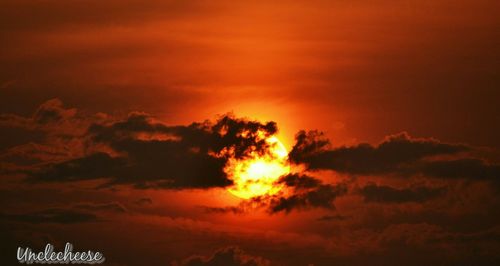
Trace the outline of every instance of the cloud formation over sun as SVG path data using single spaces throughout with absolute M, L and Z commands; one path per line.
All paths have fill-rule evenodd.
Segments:
M 233 181 L 234 185 L 229 188 L 230 193 L 240 198 L 247 199 L 259 196 L 270 195 L 274 195 L 282 190 L 283 186 L 276 182 L 281 177 L 289 173 L 290 171 L 286 149 L 280 141 L 274 136 L 267 136 L 261 132 L 257 132 L 258 138 L 264 138 L 268 148 L 266 152 L 260 153 L 252 151 L 243 159 L 230 158 L 224 170 Z

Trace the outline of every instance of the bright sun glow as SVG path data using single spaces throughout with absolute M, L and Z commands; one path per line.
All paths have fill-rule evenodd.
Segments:
M 279 177 L 290 172 L 290 167 L 287 162 L 287 150 L 283 145 L 275 136 L 265 139 L 270 146 L 270 154 L 266 155 L 254 155 L 249 158 L 240 160 L 235 159 L 231 159 L 225 169 L 226 173 L 233 179 L 234 185 L 228 189 L 234 195 L 241 198 L 248 199 L 257 196 L 277 194 L 283 187 L 274 183 L 279 179 Z

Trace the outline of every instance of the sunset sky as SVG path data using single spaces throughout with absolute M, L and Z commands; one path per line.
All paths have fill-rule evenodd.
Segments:
M 0 0 L 0 227 L 2 261 L 15 266 L 17 246 L 42 250 L 48 242 L 60 249 L 69 241 L 79 250 L 100 250 L 106 257 L 105 265 L 437 265 L 498 265 L 500 261 L 500 65 L 500 2 L 491 0 L 321 1 L 278 1 Z M 244 174 L 234 172 L 260 160 L 276 167 L 268 184 L 254 175 L 263 169 L 245 173 L 260 186 L 241 193 L 233 192 Z M 273 135 L 283 144 L 284 154 L 272 140 Z

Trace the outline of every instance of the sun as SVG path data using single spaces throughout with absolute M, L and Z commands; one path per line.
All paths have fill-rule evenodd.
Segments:
M 273 195 L 279 192 L 283 187 L 275 182 L 282 176 L 290 173 L 290 167 L 287 161 L 287 151 L 283 144 L 274 136 L 270 136 L 265 140 L 269 145 L 269 152 L 264 155 L 252 155 L 248 158 L 242 159 L 230 159 L 225 169 L 225 171 L 233 181 L 234 184 L 228 189 L 230 193 L 240 198 L 247 199 L 258 196 L 269 195 Z

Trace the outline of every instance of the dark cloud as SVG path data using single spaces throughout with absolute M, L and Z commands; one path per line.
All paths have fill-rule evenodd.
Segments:
M 134 204 L 139 205 L 148 205 L 153 204 L 153 200 L 150 198 L 141 198 L 137 200 L 134 203 Z
M 299 189 L 304 188 L 302 189 L 313 188 L 319 186 L 321 183 L 321 181 L 312 177 L 310 177 L 306 175 L 301 175 L 294 173 L 282 177 L 278 182 L 284 184 L 289 187 L 293 187 Z
M 472 244 L 480 242 L 489 242 L 493 243 L 498 244 L 500 243 L 500 228 L 497 226 L 483 231 L 468 233 L 451 233 L 447 235 L 437 237 L 436 241 L 446 243 L 451 243 Z
M 84 157 L 61 162 L 44 166 L 42 169 L 33 171 L 28 180 L 32 182 L 64 182 L 84 180 L 103 178 L 111 176 L 122 167 L 126 165 L 126 162 L 124 158 L 115 158 L 105 153 L 100 152 Z
M 281 178 L 277 183 L 285 183 L 289 189 L 291 189 L 288 195 L 281 195 L 270 197 L 268 209 L 270 213 L 274 213 L 283 212 L 288 213 L 293 210 L 297 210 L 315 208 L 322 208 L 331 210 L 335 209 L 334 200 L 338 197 L 347 193 L 348 191 L 347 185 L 343 183 L 335 184 L 324 184 L 319 180 L 309 176 L 305 175 L 290 174 Z
M 205 212 L 209 213 L 213 213 L 217 214 L 226 213 L 240 214 L 245 213 L 246 209 L 245 211 L 244 205 L 240 204 L 239 206 L 234 206 L 218 207 L 200 206 Z
M 93 124 L 89 127 L 87 145 L 89 149 L 97 149 L 105 146 L 107 151 L 97 152 L 78 158 L 45 165 L 29 174 L 29 180 L 36 182 L 61 182 L 100 179 L 107 179 L 105 186 L 121 184 L 130 184 L 138 188 L 199 188 L 224 187 L 232 184 L 223 170 L 228 158 L 242 158 L 251 153 L 265 153 L 269 151 L 269 145 L 264 139 L 276 133 L 277 129 L 276 123 L 272 122 L 264 123 L 235 118 L 230 115 L 223 116 L 214 122 L 207 121 L 186 126 L 168 126 L 143 113 L 131 113 L 127 119 L 106 124 Z
M 290 174 L 282 177 L 276 182 L 279 184 L 285 184 L 287 193 L 280 193 L 273 195 L 258 196 L 241 202 L 238 206 L 212 207 L 201 206 L 209 213 L 226 213 L 241 214 L 256 209 L 264 209 L 270 213 L 278 213 L 283 212 L 288 213 L 294 210 L 302 210 L 314 208 L 322 208 L 330 210 L 335 209 L 334 200 L 338 197 L 346 194 L 348 190 L 347 185 L 343 183 L 335 184 L 324 184 L 319 180 L 306 175 Z
M 370 184 L 360 189 L 360 193 L 364 198 L 365 202 L 392 203 L 399 203 L 416 202 L 421 203 L 438 197 L 442 195 L 445 191 L 445 189 L 441 187 L 437 188 L 423 187 L 425 186 L 414 187 L 399 189 L 387 186 L 380 186 L 376 184 Z
M 498 236 L 498 227 L 472 232 L 454 232 L 442 227 L 426 223 L 403 223 L 392 225 L 378 232 L 374 238 L 376 239 L 376 245 L 390 252 L 386 256 L 396 256 L 402 259 L 411 261 L 410 265 L 436 264 L 451 265 L 497 265 L 500 258 L 496 251 L 499 247 Z M 385 259 L 377 259 L 381 262 Z
M 284 212 L 289 212 L 295 209 L 320 208 L 331 209 L 336 209 L 333 202 L 337 197 L 347 193 L 347 186 L 344 184 L 330 185 L 332 184 L 319 184 L 319 185 L 311 189 L 304 191 L 297 190 L 292 195 L 275 197 L 271 198 L 269 209 L 271 213 Z
M 328 169 L 353 174 L 383 174 L 396 172 L 401 168 L 427 157 L 441 155 L 451 155 L 471 149 L 465 145 L 441 143 L 433 139 L 413 139 L 407 133 L 402 133 L 388 137 L 383 142 L 376 146 L 365 143 L 350 147 L 330 148 L 330 142 L 319 131 L 300 131 L 296 136 L 296 143 L 290 153 L 290 159 L 294 162 L 307 164 L 310 169 Z
M 83 154 L 83 137 L 86 130 L 92 121 L 100 121 L 104 118 L 97 116 L 90 116 L 86 115 L 74 108 L 68 108 L 63 105 L 62 101 L 57 98 L 53 98 L 44 102 L 34 110 L 31 116 L 22 116 L 15 114 L 0 114 L 0 129 L 4 134 L 4 138 L 0 139 L 0 159 L 4 161 L 8 161 L 25 165 L 53 161 L 59 161 L 75 157 L 79 154 Z
M 36 224 L 47 223 L 68 224 L 72 224 L 90 222 L 95 222 L 99 221 L 97 216 L 88 212 L 78 211 L 79 210 L 57 208 L 53 208 L 40 211 L 26 213 L 16 214 L 0 214 L 0 219 L 8 221 L 20 222 Z
M 443 143 L 433 139 L 422 139 L 412 138 L 406 133 L 402 133 L 388 137 L 378 145 L 360 144 L 355 146 L 332 148 L 328 139 L 321 133 L 317 131 L 301 131 L 296 136 L 296 143 L 290 153 L 290 161 L 297 163 L 305 163 L 309 169 L 314 170 L 326 169 L 349 174 L 361 174 L 370 175 L 393 174 L 405 176 L 420 175 L 445 179 L 456 179 L 461 178 L 473 180 L 487 180 L 497 182 L 500 176 L 500 165 L 493 163 L 487 163 L 483 159 L 470 157 L 464 158 L 460 154 L 472 154 L 475 148 L 462 144 Z
M 2 113 L 1 115 L 0 113 L 0 125 L 4 127 L 9 127 L 14 128 L 18 127 L 23 128 L 29 128 L 31 123 L 31 119 L 27 118 L 13 114 L 6 114 Z
M 434 161 L 426 162 L 421 165 L 421 171 L 423 175 L 442 178 L 446 179 L 467 178 L 478 180 L 488 180 L 498 182 L 500 181 L 500 165 L 496 164 L 489 164 L 480 159 L 470 158 L 453 160 L 443 161 Z
M 74 205 L 74 208 L 77 209 L 91 211 L 107 211 L 109 212 L 124 213 L 129 211 L 121 204 L 117 202 L 111 202 L 109 203 L 81 203 Z
M 228 266 L 266 266 L 270 265 L 270 261 L 265 259 L 261 257 L 249 255 L 237 247 L 227 247 L 218 250 L 214 252 L 215 253 L 208 257 L 202 256 L 193 256 L 184 260 L 180 262 L 173 262 L 172 265 L 175 266 L 217 266 L 221 265 Z
M 290 193 L 289 195 L 277 197 L 271 200 L 270 208 L 272 212 L 278 212 L 283 211 L 288 212 L 294 209 L 320 208 L 335 209 L 334 201 L 338 196 L 342 196 L 348 192 L 347 184 L 343 183 L 331 184 L 326 184 L 315 178 L 306 175 L 290 174 L 280 178 L 279 183 L 285 183 L 289 189 Z
M 0 114 L 0 125 L 7 126 L 15 128 L 17 127 L 22 128 L 33 130 L 40 129 L 38 130 L 47 129 L 43 127 L 49 125 L 59 124 L 64 121 L 74 118 L 77 114 L 77 109 L 73 108 L 65 108 L 61 100 L 57 98 L 53 98 L 46 101 L 39 106 L 34 112 L 31 117 L 26 117 L 13 114 Z
M 317 221 L 342 221 L 347 219 L 348 217 L 342 215 L 338 215 L 338 214 L 336 215 L 325 215 L 318 218 Z
M 15 164 L 19 166 L 28 166 L 33 165 L 37 163 L 44 163 L 48 161 L 57 161 L 64 160 L 68 158 L 68 153 L 72 152 L 65 149 L 64 145 L 59 146 L 55 145 L 45 144 L 41 144 L 32 142 L 25 144 L 17 145 L 1 152 L 0 153 L 0 159 L 4 162 L 9 162 Z
M 131 113 L 126 120 L 113 123 L 109 125 L 97 124 L 92 125 L 89 129 L 89 133 L 93 142 L 108 144 L 117 151 L 126 152 L 134 152 L 130 149 L 141 148 L 132 145 L 137 145 L 144 144 L 145 140 L 137 138 L 142 134 L 146 134 L 145 138 L 150 138 L 161 143 L 172 143 L 179 146 L 180 148 L 199 153 L 230 151 L 232 156 L 239 158 L 245 157 L 251 151 L 262 153 L 267 151 L 268 145 L 265 138 L 276 133 L 278 129 L 275 122 L 270 122 L 264 123 L 243 119 L 239 119 L 229 114 L 221 117 L 214 123 L 207 121 L 200 123 L 193 123 L 187 126 L 168 126 L 155 120 L 147 114 L 139 113 Z
M 63 103 L 58 99 L 51 99 L 42 104 L 35 112 L 33 116 L 33 120 L 37 123 L 40 124 L 55 123 L 60 121 L 64 119 L 68 119 L 76 114 L 76 109 L 68 109 L 64 108 Z

